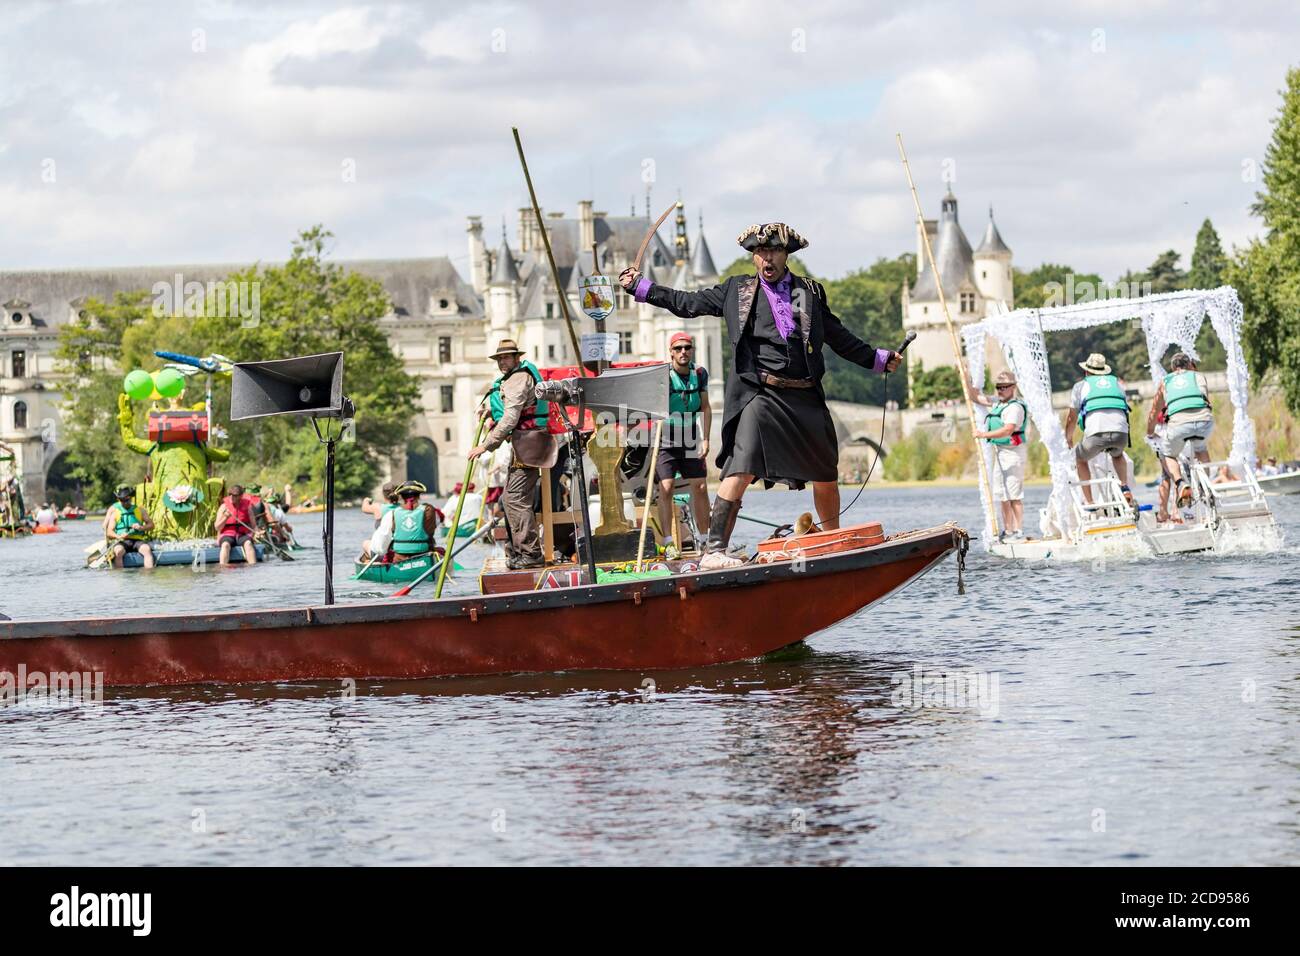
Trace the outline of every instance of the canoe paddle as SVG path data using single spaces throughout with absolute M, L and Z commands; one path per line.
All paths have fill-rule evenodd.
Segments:
M 418 584 L 425 580 L 433 571 L 441 568 L 472 544 L 485 535 L 497 525 L 499 518 L 486 525 L 467 539 L 449 555 L 444 556 L 443 560 L 427 569 L 415 580 L 392 594 L 391 597 L 405 597 Z
M 277 545 L 273 539 L 269 534 L 265 534 L 262 539 L 267 545 L 281 560 L 288 561 L 292 561 L 296 560 L 282 547 Z M 259 538 L 259 533 L 239 519 L 235 519 L 237 524 L 250 532 L 255 540 Z

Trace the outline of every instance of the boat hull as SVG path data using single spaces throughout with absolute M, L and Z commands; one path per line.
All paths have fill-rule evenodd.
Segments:
M 195 549 L 175 549 L 155 551 L 154 557 L 156 566 L 206 564 L 218 564 L 220 559 L 220 548 L 216 544 Z M 127 569 L 138 569 L 144 567 L 144 557 L 137 552 L 123 555 L 123 567 Z M 241 548 L 231 548 L 230 563 L 244 563 L 245 559 Z M 254 548 L 257 561 L 261 562 L 265 560 L 265 546 L 255 543 Z
M 1257 475 L 1256 480 L 1265 494 L 1276 495 L 1300 493 L 1300 472 L 1289 472 L 1284 474 L 1267 476 Z
M 440 676 L 602 669 L 648 670 L 693 667 L 756 657 L 802 640 L 853 615 L 901 589 L 965 543 L 964 531 L 948 526 L 899 536 L 876 546 L 793 562 L 746 566 L 634 582 L 437 600 L 386 601 L 249 612 L 37 622 L 0 622 L 0 671 L 86 672 L 100 671 L 106 686 L 355 679 L 413 679 Z

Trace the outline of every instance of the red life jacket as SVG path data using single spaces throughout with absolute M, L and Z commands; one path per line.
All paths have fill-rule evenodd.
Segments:
M 246 495 L 242 496 L 240 505 L 236 506 L 233 502 L 232 496 L 228 495 L 221 501 L 227 513 L 235 517 L 228 519 L 218 530 L 218 535 L 252 533 L 253 523 L 251 509 L 252 497 Z

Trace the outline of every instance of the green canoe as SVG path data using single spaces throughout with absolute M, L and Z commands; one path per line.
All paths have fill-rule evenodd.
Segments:
M 472 536 L 478 528 L 478 520 L 476 516 L 474 519 L 462 522 L 457 533 L 457 540 L 464 540 Z M 450 526 L 443 526 L 438 529 L 438 535 L 441 539 L 446 537 Z
M 428 554 L 388 563 L 377 562 L 366 568 L 365 562 L 354 561 L 354 579 L 383 583 L 408 583 L 417 579 L 441 558 L 434 558 Z M 464 571 L 463 566 L 458 561 L 453 561 L 451 571 Z

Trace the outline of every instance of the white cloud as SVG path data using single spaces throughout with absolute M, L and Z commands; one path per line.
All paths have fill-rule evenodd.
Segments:
M 0 163 L 8 176 L 1 197 L 23 227 L 0 233 L 0 254 L 11 267 L 279 258 L 298 228 L 321 221 L 336 231 L 340 256 L 463 255 L 463 215 L 480 213 L 493 227 L 527 201 L 509 129 L 520 126 L 543 205 L 572 211 L 582 197 L 616 213 L 645 205 L 641 162 L 656 161 L 655 211 L 681 190 L 693 225 L 701 207 L 716 258 L 729 262 L 738 229 L 757 219 L 785 217 L 813 239 L 805 261 L 827 276 L 914 248 L 912 212 L 893 137 L 903 131 L 928 215 L 937 210 L 942 162 L 955 161 L 963 224 L 976 240 L 990 201 L 1019 265 L 1061 260 L 1109 276 L 1145 265 L 1171 244 L 1187 254 L 1201 219 L 1210 215 L 1230 244 L 1258 229 L 1246 212 L 1254 186 L 1241 180 L 1241 161 L 1261 158 L 1287 67 L 1300 47 L 1300 26 L 1283 3 L 1259 6 L 1247 24 L 1234 7 L 1092 3 L 1052 13 L 1027 0 L 979 7 L 951 2 L 909 7 L 814 0 L 756 15 L 750 3 L 669 2 L 650 17 L 574 3 L 548 3 L 543 12 L 495 0 L 439 10 L 417 3 L 369 5 L 302 0 L 273 6 L 213 0 L 190 6 L 157 2 L 105 6 L 30 5 L 0 26 L 8 54 L 0 69 Z M 40 162 L 58 159 L 59 184 L 41 183 Z M 193 29 L 205 30 L 206 51 L 190 48 Z M 355 161 L 355 183 L 340 175 L 343 161 Z M 1105 51 L 1094 52 L 1095 29 L 1105 30 Z M 239 229 L 211 228 L 217 216 Z M 807 52 L 791 42 L 800 29 Z

